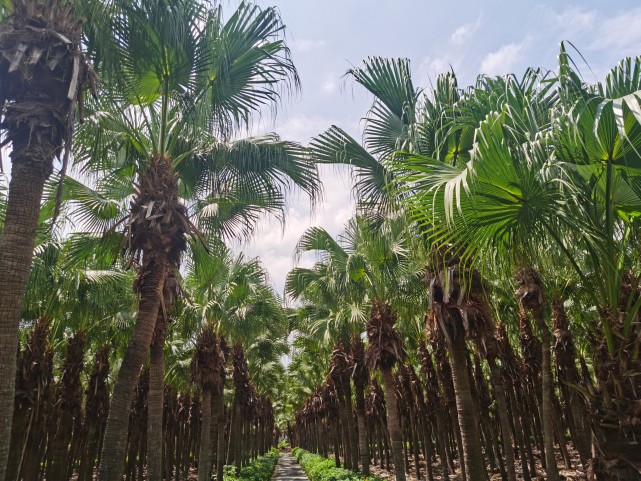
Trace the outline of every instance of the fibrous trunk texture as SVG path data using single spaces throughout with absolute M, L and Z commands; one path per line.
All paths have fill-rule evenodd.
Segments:
M 163 305 L 167 280 L 174 272 L 186 247 L 185 233 L 189 230 L 186 209 L 178 199 L 178 175 L 173 172 L 171 158 L 157 156 L 149 160 L 146 170 L 139 174 L 127 228 L 128 250 L 139 263 L 135 289 L 139 294 L 138 313 L 131 339 L 124 355 L 113 393 L 106 430 L 98 475 L 99 481 L 119 481 L 125 456 L 128 414 L 141 367 L 148 357 L 158 315 Z
M 150 375 L 148 401 L 147 446 L 147 481 L 162 481 L 162 467 L 163 439 L 162 430 L 164 399 L 164 346 L 166 334 L 166 323 L 164 314 L 161 308 L 158 313 L 152 344 L 150 350 Z
M 21 310 L 30 270 L 44 184 L 52 172 L 54 159 L 71 137 L 76 103 L 88 81 L 88 69 L 80 51 L 82 24 L 74 18 L 71 5 L 63 6 L 56 2 L 13 2 L 14 11 L 0 25 L 0 104 L 3 108 L 1 129 L 5 130 L 7 141 L 11 142 L 12 171 L 3 230 L 0 240 L 0 325 L 0 479 L 4 478 L 7 464 L 14 398 L 14 377 L 16 366 L 16 350 Z
M 391 368 L 384 369 L 382 371 L 387 409 L 387 425 L 389 433 L 393 460 L 394 464 L 395 473 L 397 481 L 405 481 L 406 477 L 405 472 L 405 465 L 403 451 L 403 441 L 401 427 L 398 412 L 394 382 L 394 377 Z

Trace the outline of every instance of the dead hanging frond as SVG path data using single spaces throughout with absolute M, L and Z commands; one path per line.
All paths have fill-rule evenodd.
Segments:
M 377 377 L 372 377 L 370 383 L 370 390 L 368 395 L 366 398 L 366 416 L 369 421 L 376 420 L 380 420 L 386 425 L 387 414 L 385 397 L 382 389 L 376 378 Z
M 200 385 L 202 389 L 212 389 L 218 385 L 220 381 L 220 372 L 221 367 L 219 351 L 215 332 L 211 325 L 204 326 L 199 335 L 191 364 L 192 381 Z
M 351 345 L 351 366 L 352 364 L 351 375 L 356 387 L 363 390 L 368 381 L 369 375 L 369 370 L 366 365 L 365 346 L 360 336 L 356 335 L 352 338 Z
M 378 367 L 385 369 L 390 368 L 397 362 L 403 362 L 407 356 L 403 343 L 398 333 L 394 327 L 397 319 L 390 306 L 379 301 L 374 301 L 370 318 L 367 329 L 369 344 L 366 354 L 366 364 L 369 369 L 374 369 Z
M 543 303 L 544 299 L 544 284 L 537 270 L 531 267 L 522 267 L 517 270 L 515 277 L 518 285 L 516 292 L 516 295 L 520 303 L 522 309 L 527 310 L 539 309 Z
M 328 383 L 332 384 L 337 391 L 337 392 L 342 393 L 345 379 L 348 379 L 350 374 L 348 371 L 350 363 L 344 344 L 340 341 L 332 352 L 331 359 L 330 368 L 327 379 Z
M 134 199 L 131 203 L 129 220 L 127 224 L 127 249 L 133 258 L 137 258 L 144 252 L 161 252 L 169 257 L 170 261 L 179 260 L 180 255 L 187 247 L 186 236 L 192 230 L 188 219 L 187 210 L 178 197 L 178 175 L 172 168 L 171 158 L 158 155 L 150 161 L 148 168 L 139 175 L 134 187 Z
M 245 406 L 249 401 L 251 393 L 251 383 L 250 383 L 248 367 L 241 342 L 237 342 L 232 349 L 233 380 L 235 389 L 235 396 L 241 407 Z
M 2 122 L 1 127 L 7 130 L 6 143 L 12 142 L 16 154 L 11 156 L 14 162 L 38 160 L 45 176 L 49 176 L 53 167 L 53 160 L 63 150 L 61 177 L 58 185 L 52 227 L 59 215 L 64 179 L 71 154 L 76 112 L 83 118 L 83 94 L 88 89 L 95 98 L 98 79 L 82 50 L 82 32 L 85 20 L 75 17 L 73 2 L 13 1 L 13 10 L 0 27 L 0 99 Z

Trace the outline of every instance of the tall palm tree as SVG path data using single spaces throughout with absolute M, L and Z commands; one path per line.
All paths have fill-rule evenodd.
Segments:
M 437 150 L 432 153 L 433 157 L 406 155 L 404 159 L 415 158 L 416 162 L 399 161 L 396 166 L 430 173 L 429 185 L 423 183 L 423 174 L 418 174 L 421 179 L 416 184 L 414 174 L 400 177 L 410 185 L 405 189 L 412 192 L 404 201 L 431 238 L 436 253 L 444 254 L 449 260 L 444 262 L 436 260 L 435 265 L 457 263 L 465 270 L 472 250 L 466 237 L 483 237 L 490 243 L 500 243 L 506 249 L 511 249 L 517 264 L 526 260 L 532 232 L 524 232 L 523 217 L 533 221 L 541 205 L 549 209 L 555 202 L 539 173 L 540 163 L 511 161 L 510 153 L 524 144 L 535 145 L 531 150 L 542 149 L 535 142 L 536 134 L 550 128 L 551 122 L 550 110 L 557 98 L 545 75 L 530 69 L 521 80 L 511 77 L 494 79 L 481 76 L 475 88 L 459 96 L 455 103 L 443 109 L 441 132 L 446 132 L 445 140 L 452 137 L 457 140 L 457 156 L 443 155 Z M 546 411 L 547 416 L 543 416 L 546 445 L 546 469 L 551 480 L 559 477 L 553 452 L 552 412 Z M 483 290 L 473 286 L 475 276 L 473 268 L 465 275 L 460 274 L 465 296 L 477 297 L 475 305 L 487 304 Z M 550 370 L 549 346 L 550 336 L 546 337 L 547 342 L 542 345 L 544 358 L 548 361 L 543 370 L 545 385 L 540 409 L 551 406 L 551 378 L 544 375 Z M 467 173 L 476 168 L 482 173 L 477 178 L 483 187 L 483 194 L 474 199 L 465 199 L 463 193 L 471 189 Z M 436 202 L 429 212 L 418 205 L 420 196 L 434 198 Z M 496 216 L 499 206 L 507 205 L 512 202 L 512 217 Z M 455 206 L 466 215 L 460 222 L 451 222 Z M 538 316 L 540 330 L 543 334 L 549 331 L 542 317 Z M 488 210 L 477 209 L 478 198 L 487 201 Z M 514 189 L 518 185 L 524 195 L 516 200 Z M 493 223 L 496 229 L 492 240 L 487 225 Z M 504 175 L 498 182 L 497 170 Z M 487 326 L 485 331 L 492 333 L 493 327 Z M 507 127 L 504 132 L 500 131 L 502 124 Z M 477 318 L 489 320 L 485 314 Z M 488 162 L 479 165 L 479 158 Z M 476 251 L 477 258 L 482 259 L 481 253 Z M 510 270 L 503 265 L 504 272 Z
M 114 480 L 120 475 L 130 400 L 143 362 L 147 357 L 158 317 L 165 316 L 171 302 L 165 298 L 167 277 L 176 274 L 189 237 L 198 237 L 199 233 L 189 217 L 191 207 L 183 199 L 199 199 L 215 208 L 222 201 L 216 195 L 234 184 L 237 196 L 254 196 L 268 207 L 281 204 L 283 191 L 290 185 L 296 185 L 313 195 L 318 184 L 315 168 L 292 153 L 292 146 L 269 139 L 230 145 L 225 142 L 239 127 L 249 125 L 251 114 L 279 100 L 279 89 L 298 82 L 286 45 L 281 39 L 282 23 L 275 9 L 264 9 L 244 3 L 225 21 L 220 6 L 211 8 L 194 0 L 147 0 L 137 3 L 117 2 L 108 27 L 115 32 L 112 41 L 96 54 L 99 70 L 107 88 L 101 104 L 94 106 L 91 120 L 81 134 L 86 149 L 78 156 L 87 162 L 87 169 L 95 168 L 116 175 L 135 176 L 125 229 L 126 249 L 138 272 L 136 288 L 140 298 L 136 327 L 120 368 L 110 409 L 99 477 L 103 481 Z M 231 157 L 242 160 L 238 165 L 224 163 Z
M 420 118 L 420 91 L 413 86 L 409 60 L 372 57 L 366 60 L 361 67 L 350 69 L 347 73 L 355 82 L 374 95 L 374 101 L 365 118 L 362 145 L 339 127 L 333 126 L 310 141 L 310 155 L 314 161 L 323 164 L 348 165 L 353 178 L 355 195 L 358 200 L 357 207 L 361 215 L 388 213 L 399 209 L 397 198 L 398 192 L 392 188 L 396 183 L 396 175 L 392 165 L 393 155 L 397 150 L 403 150 L 420 153 L 427 149 L 425 130 Z
M 593 86 L 585 85 L 570 67 L 571 61 L 562 46 L 559 76 L 541 80 L 541 85 L 517 98 L 505 97 L 501 112 L 488 114 L 475 131 L 476 141 L 471 162 L 457 167 L 423 157 L 403 163 L 403 167 L 415 171 L 411 179 L 413 194 L 407 198 L 411 209 L 425 221 L 442 220 L 441 237 L 458 246 L 457 253 L 466 264 L 491 266 L 500 272 L 513 272 L 514 267 L 545 266 L 547 255 L 570 266 L 590 292 L 594 306 L 599 314 L 590 328 L 602 334 L 603 342 L 594 344 L 595 364 L 618 357 L 618 339 L 629 339 L 639 306 L 636 295 L 631 295 L 628 273 L 636 261 L 626 247 L 635 233 L 633 217 L 638 201 L 636 186 L 640 126 L 634 112 L 638 111 L 639 59 L 627 59 L 608 74 L 605 82 Z M 638 456 L 621 447 L 619 436 L 626 436 L 621 413 L 609 409 L 612 391 L 605 376 L 599 392 L 591 392 L 588 398 L 594 405 L 604 406 L 600 416 L 610 416 L 611 423 L 597 425 L 598 414 L 593 423 L 596 457 L 592 462 L 592 470 L 597 479 L 634 479 L 641 465 Z M 522 276 L 519 292 L 525 308 L 533 310 L 544 340 L 543 393 L 542 406 L 550 405 L 549 331 L 541 313 L 542 292 L 537 275 Z M 554 478 L 551 427 L 544 417 L 548 478 Z M 624 403 L 628 403 L 631 395 L 619 390 L 614 396 Z M 611 432 L 605 425 L 618 425 Z
M 439 76 L 430 98 L 413 87 L 408 60 L 369 58 L 361 68 L 353 69 L 348 72 L 354 80 L 375 95 L 375 100 L 365 120 L 363 147 L 335 126 L 313 140 L 310 146 L 312 157 L 320 163 L 347 164 L 351 166 L 360 207 L 368 216 L 372 213 L 402 211 L 405 207 L 400 201 L 408 194 L 404 167 L 396 159 L 396 152 L 403 151 L 418 155 L 428 155 L 450 163 L 464 162 L 469 156 L 468 151 L 472 146 L 474 128 L 468 125 L 449 127 L 447 120 L 451 115 L 460 116 L 453 108 L 461 95 L 454 73 Z M 485 470 L 470 392 L 465 358 L 459 356 L 458 375 L 454 379 L 461 382 L 459 392 L 467 401 L 459 413 L 466 417 L 466 422 L 460 422 L 461 429 L 471 429 L 463 438 L 467 445 L 458 447 L 469 452 L 468 458 L 474 458 L 474 470 L 480 477 Z M 438 219 L 421 219 L 422 225 L 417 226 L 424 230 L 429 229 L 432 223 L 438 223 Z M 479 111 L 470 108 L 470 120 L 479 115 Z M 465 340 L 460 338 L 461 347 L 465 347 Z
M 192 304 L 184 307 L 183 323 L 174 330 L 182 338 L 188 338 L 202 326 L 210 326 L 214 333 L 244 344 L 254 375 L 264 365 L 266 369 L 269 363 L 277 362 L 279 354 L 287 351 L 283 343 L 286 337 L 285 318 L 280 301 L 268 283 L 266 272 L 257 259 L 247 259 L 241 254 L 235 255 L 219 240 L 206 247 L 197 242 L 192 243 L 189 253 L 185 283 Z M 225 455 L 217 439 L 222 439 L 225 424 L 223 383 L 219 381 L 210 389 L 211 423 L 203 426 L 202 439 L 211 438 L 210 457 L 216 460 L 216 468 L 219 476 L 225 463 Z M 208 464 L 203 464 L 203 471 L 199 470 L 199 475 L 208 476 Z M 224 351 L 221 347 L 221 362 L 224 366 Z M 217 368 L 224 376 L 224 367 Z
M 84 90 L 95 81 L 81 51 L 82 24 L 75 16 L 73 2 L 57 2 L 53 4 L 38 0 L 3 2 L 0 15 L 0 126 L 4 135 L 1 145 L 11 144 L 12 175 L 8 195 L 4 229 L 0 238 L 0 260 L 2 284 L 5 288 L 0 295 L 0 364 L 2 368 L 0 386 L 0 476 L 4 476 L 8 456 L 14 393 L 15 349 L 22 305 L 30 269 L 44 183 L 52 173 L 54 159 L 70 149 L 76 109 Z
M 354 323 L 366 321 L 369 341 L 365 362 L 370 369 L 380 368 L 383 374 L 388 412 L 388 422 L 397 479 L 405 479 L 405 466 L 392 369 L 395 363 L 404 360 L 405 354 L 400 337 L 394 327 L 398 306 L 412 301 L 419 311 L 422 304 L 416 302 L 422 290 L 415 256 L 419 252 L 412 243 L 407 228 L 407 221 L 402 217 L 372 220 L 357 217 L 350 222 L 338 241 L 332 238 L 323 228 L 310 228 L 300 240 L 297 248 L 299 252 L 320 251 L 322 260 L 312 269 L 295 269 L 288 275 L 287 290 L 291 297 L 305 297 L 306 288 L 312 301 L 318 296 L 337 296 L 340 307 L 334 314 L 337 319 Z

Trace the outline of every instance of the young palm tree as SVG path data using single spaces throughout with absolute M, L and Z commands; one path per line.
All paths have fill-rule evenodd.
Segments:
M 76 109 L 84 90 L 95 81 L 81 51 L 82 22 L 75 17 L 73 2 L 49 2 L 32 0 L 3 2 L 0 13 L 0 124 L 4 136 L 0 145 L 11 143 L 12 172 L 5 218 L 5 226 L 0 239 L 0 274 L 4 288 L 0 296 L 0 419 L 0 477 L 4 476 L 8 456 L 14 393 L 15 347 L 17 343 L 20 315 L 30 269 L 44 183 L 52 173 L 54 159 L 70 149 Z

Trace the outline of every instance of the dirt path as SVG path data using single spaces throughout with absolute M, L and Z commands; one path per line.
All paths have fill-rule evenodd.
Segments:
M 272 478 L 272 481 L 308 481 L 308 479 L 301 467 L 297 462 L 295 457 L 290 453 L 281 453 Z

